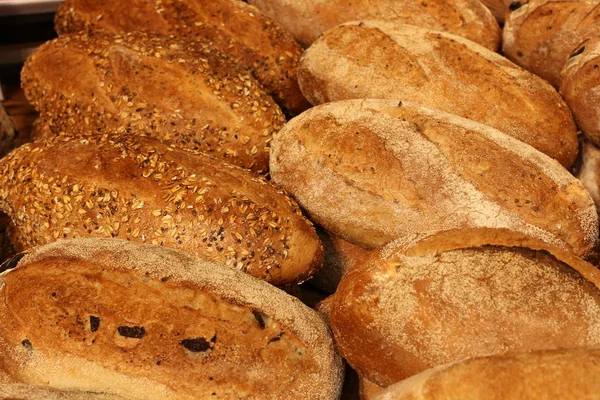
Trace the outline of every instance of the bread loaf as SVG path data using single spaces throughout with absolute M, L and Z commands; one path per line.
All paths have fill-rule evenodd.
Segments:
M 596 145 L 600 145 L 600 37 L 583 42 L 573 53 L 572 53 L 562 71 L 562 78 L 560 91 L 573 113 L 578 126 Z
M 587 256 L 598 234 L 598 219 L 592 199 L 580 182 L 553 160 L 529 146 L 487 126 L 411 103 L 386 100 L 354 100 L 325 104 L 311 109 L 289 122 L 274 138 L 270 166 L 272 179 L 292 194 L 313 220 L 331 232 L 353 243 L 371 249 L 397 238 L 409 238 L 420 232 L 438 231 L 462 227 L 503 227 L 519 231 L 573 252 L 583 257 Z
M 500 24 L 503 24 L 505 20 L 505 14 L 511 10 L 515 9 L 521 5 L 520 1 L 502 0 L 481 0 L 482 3 L 489 9 Z
M 594 400 L 600 392 L 600 381 L 596 378 L 600 372 L 600 350 L 596 348 L 577 348 L 491 356 L 473 359 L 432 369 L 391 386 L 375 400 L 423 400 L 446 399 L 478 400 L 482 399 L 493 400 L 551 400 L 555 399 L 574 400 Z
M 264 180 L 255 178 L 247 171 L 203 154 L 172 148 L 153 139 L 134 135 L 105 136 L 84 138 L 58 137 L 52 140 L 27 144 L 16 150 L 0 162 L 0 210 L 9 215 L 17 228 L 26 248 L 73 237 L 112 237 L 173 247 L 199 255 L 209 260 L 227 264 L 278 285 L 300 282 L 311 276 L 321 266 L 323 255 L 322 246 L 310 222 L 303 217 L 296 203 L 280 190 Z
M 349 3 L 341 0 L 322 1 L 318 0 L 249 0 L 249 3 L 254 5 L 267 15 L 280 23 L 295 36 L 298 41 L 308 47 L 324 32 L 342 23 L 360 20 L 383 20 L 395 24 L 408 24 L 431 29 L 446 31 L 465 37 L 494 51 L 498 49 L 500 41 L 500 29 L 490 12 L 479 1 L 467 0 L 439 0 L 434 2 L 381 0 L 375 2 L 363 1 Z
M 342 280 L 333 300 L 331 323 L 340 352 L 352 367 L 368 379 L 382 386 L 387 386 L 432 367 L 473 357 L 500 353 L 599 345 L 600 313 L 600 273 L 595 267 L 563 251 L 522 234 L 501 229 L 482 228 L 448 231 L 429 236 L 424 235 L 413 241 L 397 241 L 385 247 L 376 255 L 350 271 Z
M 57 242 L 35 249 L 19 261 L 16 268 L 5 272 L 0 282 L 0 351 L 4 356 L 0 363 L 12 376 L 26 383 L 57 389 L 88 391 L 119 395 L 132 399 L 206 399 L 210 398 L 301 399 L 337 399 L 341 388 L 342 364 L 335 352 L 328 328 L 317 313 L 275 287 L 233 269 L 219 267 L 186 253 L 166 248 L 110 239 L 77 239 Z
M 72 135 L 109 132 L 145 134 L 182 147 L 207 152 L 230 163 L 258 171 L 265 171 L 268 165 L 268 148 L 271 137 L 285 121 L 280 109 L 253 78 L 235 71 L 235 67 L 230 60 L 210 47 L 195 47 L 189 42 L 163 37 L 153 37 L 137 32 L 121 36 L 100 33 L 63 36 L 41 46 L 27 61 L 22 72 L 22 85 L 28 100 L 32 103 L 55 134 L 62 132 Z
M 541 79 L 511 63 L 504 58 L 474 43 L 453 35 L 426 30 L 410 26 L 371 21 L 342 25 L 327 32 L 306 51 L 299 65 L 299 84 L 307 99 L 314 104 L 346 99 L 381 98 L 414 102 L 474 120 L 493 127 L 531 145 L 567 167 L 574 162 L 577 152 L 576 127 L 569 109 L 560 96 L 553 88 Z
M 503 50 L 505 55 L 514 62 L 548 81 L 557 88 L 560 84 L 560 73 L 569 56 L 581 42 L 589 38 L 597 36 L 600 28 L 600 0 L 531 0 L 508 15 L 503 31 Z
M 148 0 L 130 0 L 114 1 L 92 0 L 66 0 L 58 9 L 55 19 L 55 28 L 59 34 L 71 33 L 83 30 L 106 30 L 117 33 L 141 30 L 151 33 L 172 34 L 181 38 L 192 39 L 201 43 L 203 50 L 207 48 L 221 52 L 235 59 L 241 68 L 254 76 L 281 105 L 293 114 L 301 112 L 309 106 L 299 90 L 296 77 L 296 68 L 302 49 L 289 33 L 269 18 L 265 16 L 256 8 L 238 0 L 213 0 L 209 1 L 187 0 L 163 0 L 159 2 Z

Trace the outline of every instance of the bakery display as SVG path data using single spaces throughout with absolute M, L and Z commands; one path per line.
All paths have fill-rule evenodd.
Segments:
M 279 189 L 246 171 L 204 154 L 172 148 L 154 139 L 140 136 L 102 135 L 83 138 L 63 137 L 24 145 L 0 161 L 0 210 L 9 215 L 18 230 L 21 249 L 74 237 L 112 237 L 176 248 L 200 255 L 211 261 L 219 261 L 279 286 L 306 280 L 321 266 L 323 254 L 322 247 L 312 225 L 304 218 L 295 202 Z
M 450 34 L 378 21 L 363 21 L 341 25 L 327 32 L 304 53 L 298 68 L 298 76 L 301 89 L 309 101 L 315 105 L 337 100 L 371 98 L 380 98 L 415 102 L 488 125 L 527 143 L 569 168 L 577 155 L 576 127 L 568 107 L 552 86 L 530 72 L 526 71 L 497 54 L 472 42 Z

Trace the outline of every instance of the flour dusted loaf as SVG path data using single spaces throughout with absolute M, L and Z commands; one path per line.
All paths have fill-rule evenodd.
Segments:
M 596 378 L 600 372 L 600 350 L 596 348 L 578 348 L 500 355 L 477 358 L 428 370 L 420 374 L 391 386 L 374 400 L 424 400 L 451 399 L 474 400 L 486 399 L 491 400 L 551 400 L 555 399 L 576 400 L 591 400 L 596 398 L 600 392 L 600 381 Z
M 181 251 L 111 239 L 73 239 L 37 248 L 20 260 L 16 268 L 8 271 L 1 277 L 0 336 L 1 367 L 22 382 L 56 389 L 88 391 L 119 395 L 132 399 L 335 399 L 339 397 L 342 367 L 327 326 L 317 313 L 275 287 L 233 269 L 219 267 Z
M 353 269 L 343 278 L 333 300 L 331 323 L 340 353 L 357 372 L 378 385 L 387 386 L 432 367 L 469 358 L 499 353 L 600 345 L 600 273 L 595 267 L 568 253 L 522 234 L 502 229 L 478 228 L 446 231 L 432 235 L 423 235 L 412 241 L 397 241 L 383 248 L 380 252 Z
M 597 145 L 600 145 L 600 37 L 584 42 L 574 50 L 564 67 L 561 74 L 562 78 L 560 92 L 573 112 L 576 122 L 585 135 Z
M 493 16 L 480 2 L 472 0 L 439 0 L 434 2 L 381 0 L 347 2 L 340 0 L 249 0 L 249 3 L 261 9 L 264 13 L 280 23 L 295 36 L 298 41 L 308 47 L 324 32 L 342 23 L 360 20 L 382 20 L 397 24 L 408 24 L 431 29 L 446 31 L 465 37 L 494 51 L 499 47 L 500 37 L 500 29 Z
M 268 148 L 272 134 L 280 128 L 285 120 L 280 109 L 252 77 L 238 72 L 231 60 L 209 46 L 200 47 L 179 39 L 146 35 L 137 31 L 123 36 L 99 33 L 64 36 L 44 44 L 27 60 L 22 72 L 22 85 L 27 97 L 53 132 L 78 135 L 90 132 L 103 133 L 110 131 L 144 134 L 181 147 L 207 152 L 228 162 L 257 171 L 265 171 L 268 165 Z
M 531 0 L 508 15 L 503 31 L 503 50 L 505 55 L 514 62 L 548 81 L 557 88 L 560 84 L 560 73 L 569 56 L 581 42 L 589 38 L 598 36 L 600 28 L 600 0 Z
M 417 233 L 465 227 L 503 227 L 519 231 L 573 252 L 583 257 L 587 256 L 598 234 L 598 217 L 592 200 L 582 184 L 555 161 L 525 144 L 487 126 L 411 103 L 386 100 L 352 100 L 325 104 L 311 109 L 289 122 L 274 138 L 270 167 L 273 180 L 292 194 L 313 220 L 331 232 L 355 244 L 371 249 L 397 238 L 409 238 Z
M 548 83 L 508 61 L 503 57 L 460 37 L 410 26 L 377 21 L 344 24 L 327 32 L 306 51 L 299 66 L 299 84 L 308 100 L 315 104 L 347 99 L 381 98 L 414 102 L 486 124 L 529 144 L 568 167 L 574 162 L 577 152 L 576 127 L 569 109 L 560 96 Z
M 204 48 L 209 48 L 222 52 L 235 59 L 241 68 L 254 76 L 281 105 L 291 113 L 298 113 L 309 106 L 299 89 L 296 77 L 296 66 L 302 50 L 291 34 L 263 14 L 256 8 L 238 0 L 213 0 L 209 1 L 189 0 L 163 0 L 159 2 L 151 0 L 129 0 L 115 1 L 93 0 L 67 0 L 58 9 L 55 20 L 55 28 L 60 35 L 85 30 L 105 30 L 117 33 L 142 30 L 149 33 L 172 34 L 182 38 L 188 38 L 200 42 Z
M 112 237 L 167 246 L 198 254 L 206 259 L 227 264 L 278 285 L 288 284 L 305 280 L 321 266 L 323 255 L 322 246 L 310 222 L 303 217 L 296 203 L 270 183 L 254 177 L 250 172 L 203 154 L 172 148 L 154 139 L 134 135 L 118 136 L 106 136 L 82 138 L 62 137 L 24 145 L 0 161 L 0 210 L 9 215 L 18 231 L 24 248 L 73 237 Z

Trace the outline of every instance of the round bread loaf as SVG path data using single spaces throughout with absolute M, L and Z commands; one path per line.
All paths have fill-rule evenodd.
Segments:
M 600 0 L 530 0 L 515 11 L 508 14 L 503 31 L 503 51 L 506 56 L 517 64 L 545 79 L 557 88 L 560 84 L 560 73 L 569 56 L 583 40 L 597 36 L 600 29 Z
M 316 223 L 348 241 L 370 249 L 383 245 L 397 238 L 408 238 L 420 232 L 438 231 L 462 227 L 501 227 L 519 231 L 586 257 L 589 253 L 598 235 L 598 217 L 592 200 L 582 184 L 555 161 L 525 144 L 487 126 L 411 103 L 386 100 L 353 100 L 325 104 L 311 109 L 290 121 L 274 138 L 270 166 L 272 179 L 293 195 Z
M 115 136 L 105 135 L 84 138 L 58 137 L 51 140 L 26 144 L 0 161 L 0 210 L 9 215 L 18 231 L 21 248 L 49 243 L 59 239 L 79 237 L 112 237 L 172 247 L 197 254 L 209 260 L 224 263 L 277 285 L 284 285 L 306 280 L 320 267 L 323 257 L 322 247 L 311 223 L 303 217 L 296 203 L 278 188 L 246 171 L 204 154 L 172 148 L 154 139 L 135 135 Z
M 71 135 L 112 132 L 148 135 L 180 147 L 207 152 L 230 163 L 260 172 L 268 168 L 269 143 L 273 134 L 284 124 L 285 118 L 273 100 L 251 76 L 240 73 L 232 61 L 209 46 L 199 47 L 190 42 L 167 37 L 147 36 L 139 31 L 122 36 L 96 33 L 65 36 L 43 44 L 27 61 L 21 73 L 22 85 L 28 100 L 32 103 L 55 134 L 64 133 Z
M 557 160 L 567 168 L 574 162 L 578 151 L 576 129 L 571 113 L 561 96 L 548 83 L 508 61 L 503 57 L 468 40 L 449 34 L 431 31 L 407 25 L 392 24 L 380 21 L 367 21 L 345 24 L 328 31 L 304 53 L 298 69 L 300 87 L 309 101 L 314 104 L 346 99 L 379 98 L 411 101 L 489 125 L 526 143 Z
M 473 359 L 428 370 L 406 380 L 393 385 L 373 399 L 378 400 L 431 400 L 450 399 L 473 400 L 551 400 L 555 399 L 574 400 L 591 400 L 596 398 L 600 392 L 600 382 L 597 378 L 600 373 L 600 350 L 596 348 L 577 348 L 491 356 Z
M 368 379 L 382 386 L 387 386 L 432 367 L 469 358 L 512 351 L 519 352 L 534 350 L 600 345 L 600 273 L 595 267 L 561 250 L 522 234 L 502 229 L 479 228 L 448 231 L 429 236 L 424 235 L 413 241 L 397 241 L 383 248 L 379 253 L 353 269 L 343 278 L 333 299 L 331 323 L 340 352 L 352 367 Z
M 397 24 L 407 24 L 436 30 L 447 31 L 474 41 L 494 51 L 498 49 L 500 41 L 500 29 L 493 16 L 480 2 L 471 0 L 438 0 L 434 2 L 381 0 L 371 1 L 346 2 L 342 0 L 248 0 L 267 15 L 280 23 L 295 36 L 299 42 L 308 47 L 324 32 L 342 23 L 359 20 L 382 20 Z
M 88 391 L 119 395 L 132 399 L 197 399 L 220 398 L 287 399 L 338 399 L 342 381 L 342 363 L 335 351 L 329 330 L 320 316 L 297 300 L 269 284 L 230 268 L 222 268 L 186 253 L 166 248 L 110 239 L 75 239 L 55 243 L 35 249 L 20 260 L 15 268 L 2 274 L 0 284 L 0 351 L 3 355 L 0 366 L 21 382 L 55 389 Z
M 588 138 L 596 144 L 600 146 L 600 37 L 583 42 L 571 55 L 561 73 L 562 78 L 560 91 L 573 113 L 578 126 Z
M 202 51 L 208 49 L 226 54 L 235 60 L 242 69 L 256 78 L 276 101 L 292 114 L 299 113 L 309 106 L 299 89 L 296 77 L 296 68 L 302 49 L 289 32 L 261 13 L 258 9 L 239 0 L 212 0 L 208 1 L 188 0 L 127 0 L 115 1 L 93 0 L 66 0 L 58 9 L 55 19 L 55 28 L 60 35 L 82 31 L 92 31 L 105 30 L 116 33 L 122 33 L 141 30 L 150 33 L 158 33 L 196 41 L 195 46 L 201 45 Z M 227 83 L 223 83 L 222 88 L 226 89 Z M 186 50 L 193 51 L 189 46 Z

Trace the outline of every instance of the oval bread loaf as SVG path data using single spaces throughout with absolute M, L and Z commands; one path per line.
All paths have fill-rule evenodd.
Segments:
M 484 399 L 523 400 L 550 400 L 555 399 L 574 400 L 593 399 L 600 391 L 600 381 L 596 378 L 600 372 L 600 350 L 596 348 L 576 348 L 501 355 L 477 358 L 428 370 L 406 380 L 393 385 L 377 396 L 374 400 L 426 400 L 449 399 L 476 400 Z
M 545 79 L 557 88 L 560 84 L 560 73 L 569 56 L 581 42 L 589 38 L 596 37 L 600 29 L 600 0 L 531 0 L 508 15 L 503 31 L 503 51 L 506 56 L 517 64 Z
M 529 144 L 568 167 L 573 163 L 577 154 L 577 142 L 576 127 L 569 109 L 560 96 L 549 84 L 498 55 L 474 43 L 453 35 L 426 30 L 406 25 L 398 25 L 377 21 L 344 24 L 327 32 L 306 51 L 299 65 L 299 84 L 306 97 L 314 104 L 346 99 L 377 98 L 411 101 L 486 124 Z
M 305 280 L 321 266 L 323 255 L 322 247 L 311 223 L 303 217 L 296 203 L 280 190 L 264 180 L 256 178 L 249 172 L 206 155 L 173 148 L 153 139 L 134 135 L 124 136 L 106 136 L 85 138 L 57 137 L 52 140 L 24 145 L 0 161 L 0 210 L 9 215 L 17 228 L 25 248 L 74 237 L 112 237 L 173 247 L 200 255 L 208 260 L 222 262 L 279 286 Z
M 561 74 L 562 78 L 560 92 L 573 112 L 577 124 L 587 137 L 597 145 L 600 145 L 600 37 L 584 42 L 573 52 L 564 67 Z
M 228 162 L 257 171 L 265 171 L 268 165 L 268 147 L 273 133 L 286 121 L 280 109 L 251 76 L 237 72 L 231 60 L 209 47 L 200 48 L 188 42 L 164 37 L 150 36 L 137 32 L 121 36 L 101 33 L 63 36 L 41 46 L 27 61 L 22 72 L 22 85 L 28 100 L 32 103 L 55 134 L 63 132 L 72 135 L 79 135 L 90 132 L 103 133 L 109 131 L 144 134 L 181 147 L 207 152 Z
M 412 241 L 399 241 L 386 246 L 375 256 L 350 271 L 342 280 L 333 300 L 331 324 L 340 353 L 356 371 L 377 384 L 387 386 L 432 367 L 473 357 L 500 353 L 600 345 L 600 273 L 595 267 L 568 253 L 516 232 L 482 228 L 448 231 L 429 236 L 425 235 Z
M 258 9 L 239 0 L 213 0 L 209 1 L 187 0 L 163 0 L 159 2 L 148 0 L 127 0 L 115 1 L 93 0 L 66 0 L 58 9 L 55 19 L 55 28 L 60 35 L 85 30 L 104 30 L 119 33 L 142 30 L 149 33 L 157 33 L 176 36 L 183 39 L 192 39 L 201 43 L 203 48 L 207 48 L 224 53 L 236 60 L 240 67 L 259 81 L 274 99 L 292 114 L 299 113 L 309 106 L 299 89 L 296 77 L 296 66 L 302 50 L 291 34 L 269 18 L 263 15 Z
M 210 398 L 301 399 L 337 399 L 341 388 L 342 364 L 336 353 L 328 328 L 318 313 L 271 285 L 229 268 L 222 268 L 181 251 L 111 239 L 75 239 L 55 243 L 35 249 L 19 261 L 17 267 L 4 273 L 0 282 L 0 348 L 3 367 L 14 377 L 26 383 L 63 390 L 79 390 L 119 395 L 132 399 L 206 399 Z
M 465 227 L 503 227 L 519 231 L 586 257 L 598 235 L 598 217 L 592 200 L 582 184 L 555 161 L 525 144 L 487 126 L 411 103 L 386 100 L 352 100 L 325 104 L 311 109 L 292 120 L 274 137 L 270 166 L 272 179 L 292 194 L 313 220 L 329 231 L 353 243 L 371 249 L 401 237 L 407 238 L 417 233 Z
M 371 1 L 345 2 L 341 0 L 248 0 L 267 15 L 280 23 L 295 36 L 298 41 L 308 47 L 324 32 L 342 23 L 360 20 L 382 20 L 397 24 L 408 24 L 436 30 L 447 31 L 465 37 L 494 51 L 498 49 L 500 40 L 500 29 L 490 12 L 479 1 L 467 0 L 439 0 L 434 2 L 381 0 Z

